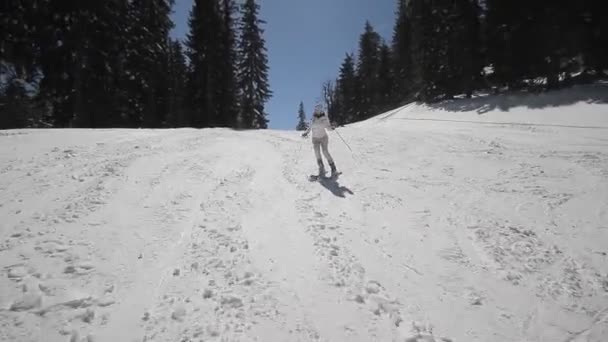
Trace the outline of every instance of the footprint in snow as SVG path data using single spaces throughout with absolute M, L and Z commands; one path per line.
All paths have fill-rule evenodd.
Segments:
M 405 342 L 453 342 L 451 339 L 443 337 L 440 338 L 433 335 L 433 328 L 431 325 L 423 326 L 413 321 L 411 331 L 413 334 L 405 338 Z
M 23 266 L 15 266 L 17 267 L 10 268 L 8 272 L 8 278 L 13 280 L 16 281 L 20 281 L 29 274 L 28 270 Z
M 21 298 L 17 300 L 10 306 L 9 310 L 16 312 L 27 311 L 39 308 L 42 306 L 42 296 L 37 293 L 27 293 Z
M 443 338 L 438 339 L 434 337 L 431 335 L 424 335 L 418 334 L 420 335 L 413 336 L 406 339 L 405 342 L 452 342 L 452 340 L 451 339 Z
M 234 308 L 239 308 L 243 306 L 243 301 L 239 298 L 233 296 L 229 296 L 221 299 L 221 304 L 223 307 Z
M 183 322 L 186 316 L 186 311 L 185 307 L 180 305 L 174 310 L 171 316 L 172 319 L 176 321 Z

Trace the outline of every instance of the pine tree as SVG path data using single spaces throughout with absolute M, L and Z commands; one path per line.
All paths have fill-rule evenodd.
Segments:
M 48 119 L 54 127 L 67 127 L 74 126 L 77 118 L 81 124 L 86 124 L 84 118 L 86 111 L 84 100 L 84 92 L 85 82 L 83 82 L 85 71 L 83 60 L 85 56 L 88 32 L 86 28 L 86 23 L 82 20 L 83 14 L 93 12 L 86 4 L 66 3 L 58 7 L 58 1 L 50 1 L 40 4 L 36 11 L 39 18 L 47 17 L 36 30 L 36 44 L 40 54 L 39 59 L 39 66 L 44 77 L 41 81 L 38 99 L 49 108 Z M 94 25 L 91 21 L 88 26 Z
M 377 104 L 377 111 L 381 112 L 392 107 L 396 103 L 393 99 L 394 87 L 397 82 L 394 79 L 394 71 L 392 62 L 394 61 L 391 55 L 391 51 L 389 47 L 385 42 L 380 47 L 378 65 L 378 84 L 376 92 Z
M 33 1 L 19 0 L 14 1 L 4 1 L 0 3 L 0 61 L 2 68 L 0 72 L 4 75 L 10 74 L 14 77 L 22 80 L 31 81 L 35 74 L 36 63 L 39 58 L 37 52 L 36 35 L 38 32 L 38 16 Z
M 394 69 L 393 73 L 394 81 L 394 86 L 392 94 L 394 104 L 401 104 L 409 99 L 411 91 L 412 64 L 411 57 L 412 59 L 411 42 L 411 24 L 408 17 L 407 4 L 407 0 L 398 0 L 397 18 L 393 32 L 392 53 Z
M 589 8 L 590 2 L 585 0 L 574 2 L 568 2 L 564 4 L 560 8 L 562 18 L 558 18 L 565 21 L 556 26 L 561 30 L 558 34 L 560 43 L 563 44 L 563 49 L 556 51 L 560 57 L 560 71 L 564 77 L 560 82 L 560 86 L 569 86 L 573 84 L 574 80 L 589 79 L 589 69 L 587 65 L 586 51 L 589 40 L 592 36 L 587 34 L 588 25 L 592 17 L 587 15 Z M 573 73 L 580 73 L 574 77 Z
M 544 5 L 536 9 L 538 20 L 538 34 L 544 38 L 539 42 L 540 54 L 538 76 L 545 77 L 547 81 L 546 85 L 547 89 L 555 89 L 561 86 L 560 75 L 564 71 L 561 64 L 571 57 L 570 55 L 568 37 L 568 32 L 574 28 L 570 9 L 572 2 L 568 5 L 553 1 L 537 1 Z
M 533 23 L 538 19 L 534 3 L 521 0 L 506 1 L 496 0 L 486 0 L 487 16 L 486 35 L 488 61 L 493 68 L 493 76 L 489 79 L 500 87 L 505 86 L 511 89 L 519 89 L 525 86 L 524 80 L 538 76 L 539 56 L 539 43 L 542 38 L 538 36 L 537 26 Z
M 585 72 L 594 74 L 597 77 L 608 77 L 608 21 L 605 17 L 605 10 L 603 10 L 603 2 L 595 0 L 583 0 L 577 3 L 579 7 L 576 12 L 583 22 L 581 24 L 581 35 L 579 39 L 582 43 L 580 49 L 583 53 L 585 68 Z
M 236 66 L 237 59 L 235 41 L 235 26 L 234 19 L 235 5 L 233 0 L 221 0 L 222 9 L 222 27 L 220 31 L 221 37 L 221 46 L 219 50 L 218 62 L 221 63 L 217 70 L 218 74 L 215 79 L 218 81 L 217 87 L 218 107 L 217 111 L 219 116 L 216 125 L 224 127 L 236 127 L 238 115 L 238 94 L 236 74 L 237 73 Z
M 380 47 L 381 39 L 379 35 L 373 28 L 369 22 L 366 21 L 364 33 L 361 35 L 359 43 L 359 56 L 357 68 L 358 90 L 357 113 L 357 120 L 361 120 L 369 118 L 373 113 L 377 111 L 377 106 L 379 101 L 377 96 L 379 87 L 378 72 L 380 58 Z
M 337 125 L 341 125 L 345 124 L 344 111 L 342 100 L 340 93 L 340 81 L 336 80 L 334 83 L 328 82 L 332 87 L 327 91 L 329 92 L 328 96 L 331 100 L 331 105 L 328 109 L 328 114 L 331 120 Z
M 354 58 L 352 54 L 346 54 L 345 58 L 341 66 L 339 78 L 337 84 L 337 100 L 340 104 L 341 110 L 339 114 L 333 119 L 340 125 L 353 122 L 356 120 L 356 111 L 357 103 L 356 98 L 358 86 L 357 81 Z
M 161 0 L 131 0 L 129 8 L 128 46 L 126 52 L 127 64 L 125 68 L 126 82 L 128 88 L 129 114 L 133 126 L 154 127 L 161 127 L 165 125 L 168 107 L 169 85 L 168 73 L 170 53 L 169 42 L 169 32 L 173 25 L 169 17 L 173 1 Z
M 447 75 L 448 79 L 444 91 L 447 97 L 464 93 L 470 98 L 480 78 L 482 67 L 481 59 L 479 15 L 480 15 L 480 10 L 477 4 L 477 0 L 456 0 L 451 4 L 447 4 L 450 14 L 446 16 L 443 25 L 448 28 L 448 41 L 447 58 L 443 61 L 447 66 Z
M 121 81 L 126 57 L 124 52 L 128 45 L 127 37 L 128 9 L 128 0 L 111 0 L 100 2 L 68 2 L 56 0 L 36 0 L 32 1 L 11 1 L 12 5 L 19 6 L 11 15 L 23 15 L 24 22 L 19 23 L 14 20 L 8 22 L 18 23 L 21 28 L 16 34 L 25 33 L 14 46 L 10 40 L 2 39 L 1 50 L 8 46 L 7 55 L 17 57 L 11 64 L 16 67 L 17 74 L 29 69 L 36 71 L 29 76 L 35 76 L 35 86 L 36 104 L 29 107 L 35 108 L 37 116 L 36 120 L 41 124 L 48 122 L 56 127 L 102 127 L 119 126 L 124 124 L 121 115 L 121 99 L 125 93 Z M 4 11 L 0 11 L 0 22 L 5 22 L 1 18 Z
M 324 105 L 327 111 L 327 113 L 332 122 L 336 122 L 335 116 L 337 109 L 337 100 L 336 87 L 331 80 L 323 83 L 322 88 L 322 97 Z
M 238 126 L 245 128 L 266 128 L 268 122 L 264 108 L 271 94 L 268 83 L 268 63 L 258 6 L 254 0 L 246 0 L 241 8 L 239 45 L 235 43 L 235 0 L 195 0 L 190 16 L 190 31 L 184 52 L 179 42 L 170 40 L 168 34 L 172 24 L 169 16 L 174 0 L 108 0 L 104 1 L 12 0 L 0 2 L 0 128 L 33 127 L 113 127 Z M 513 89 L 551 89 L 570 84 L 573 80 L 585 82 L 608 76 L 608 21 L 604 20 L 601 2 L 594 0 L 570 2 L 543 0 L 397 0 L 397 15 L 390 49 L 367 22 L 359 41 L 358 61 L 347 53 L 337 80 L 323 83 L 323 99 L 332 120 L 342 124 L 366 118 L 389 107 L 414 99 L 434 101 L 464 93 L 470 96 L 483 83 Z M 481 80 L 482 66 L 490 66 L 494 70 Z
M 0 129 L 11 129 L 27 127 L 36 127 L 37 113 L 34 102 L 26 88 L 26 84 L 22 79 L 16 78 L 15 74 L 0 73 L 5 77 L 9 76 L 0 85 Z
M 125 28 L 127 9 L 127 2 L 123 0 L 112 0 L 101 2 L 67 2 L 56 0 L 40 2 L 36 10 L 40 17 L 46 20 L 37 31 L 37 43 L 40 54 L 40 70 L 44 76 L 40 85 L 40 98 L 52 111 L 50 115 L 55 126 L 60 127 L 103 127 L 118 126 L 122 124 L 118 109 L 120 97 L 118 83 L 121 61 L 126 44 Z
M 608 67 L 608 36 L 608 25 L 604 19 L 600 19 L 601 15 L 600 2 L 589 0 L 584 0 L 573 2 L 561 2 L 539 1 L 536 11 L 539 13 L 537 23 L 539 27 L 535 30 L 544 38 L 537 44 L 542 51 L 540 58 L 540 74 L 547 79 L 547 88 L 552 89 L 573 84 L 571 74 L 582 72 L 577 78 L 588 82 L 598 77 L 606 76 L 603 71 Z M 603 41 L 600 35 L 604 32 Z
M 306 115 L 304 110 L 304 106 L 303 102 L 300 102 L 298 113 L 298 123 L 296 127 L 297 132 L 298 131 L 304 131 L 308 129 L 308 125 L 306 119 Z
M 266 101 L 272 96 L 268 81 L 268 62 L 263 34 L 263 30 L 260 26 L 266 22 L 258 18 L 258 13 L 260 6 L 253 0 L 246 0 L 241 8 L 242 13 L 241 24 L 241 34 L 239 48 L 240 59 L 239 64 L 239 86 L 241 93 L 241 127 L 246 128 L 263 129 L 267 128 L 268 121 L 264 106 Z
M 221 37 L 219 27 L 221 27 L 221 17 L 217 0 L 195 0 L 189 18 L 189 31 L 186 42 L 187 52 L 189 61 L 187 105 L 192 126 L 200 128 L 213 126 L 219 117 L 218 108 L 216 71 L 220 69 L 222 64 L 218 59 L 218 51 L 221 51 Z
M 440 0 L 430 3 L 424 0 L 411 0 L 407 7 L 408 16 L 411 20 L 410 45 L 412 90 L 416 99 L 424 101 L 434 101 L 449 98 L 458 93 L 471 91 L 476 70 L 473 66 L 476 46 L 473 31 L 468 29 L 472 24 L 469 16 L 465 15 L 465 9 L 468 9 L 470 4 L 469 0 Z
M 237 80 L 237 55 L 235 43 L 234 21 L 235 7 L 233 0 L 196 0 L 190 15 L 190 31 L 186 43 L 190 66 L 188 74 L 188 92 L 187 101 L 190 115 L 192 119 L 191 124 L 196 127 L 236 127 L 239 108 L 239 90 Z
M 36 79 L 37 75 L 36 68 L 39 57 L 37 50 L 36 38 L 38 20 L 33 3 L 29 1 L 3 1 L 0 5 L 0 129 L 5 129 L 37 126 L 39 120 L 31 92 L 27 89 L 37 85 Z
M 413 99 L 425 101 L 429 98 L 429 90 L 433 88 L 429 81 L 429 72 L 437 65 L 433 65 L 433 57 L 429 47 L 431 37 L 430 26 L 431 15 L 430 6 L 423 0 L 410 0 L 407 5 L 407 16 L 410 20 L 409 46 L 411 67 L 410 71 L 411 87 L 410 89 Z
M 451 5 L 453 0 L 438 0 L 429 7 L 425 4 L 427 8 L 423 13 L 426 14 L 425 35 L 429 40 L 423 45 L 426 52 L 425 58 L 428 59 L 423 62 L 425 70 L 425 85 L 424 90 L 425 100 L 430 102 L 452 97 L 453 91 L 450 86 L 452 70 L 450 68 L 450 41 L 452 30 L 450 19 L 452 11 Z
M 181 127 L 188 126 L 189 122 L 186 116 L 185 97 L 187 77 L 187 67 L 184 54 L 181 43 L 176 40 L 171 42 L 170 46 L 169 73 L 169 89 L 168 112 L 168 127 Z

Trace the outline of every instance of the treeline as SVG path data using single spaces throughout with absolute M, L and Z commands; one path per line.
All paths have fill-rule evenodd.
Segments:
M 391 43 L 384 41 L 368 21 L 360 37 L 357 54 L 347 53 L 335 81 L 327 81 L 322 88 L 325 105 L 333 121 L 342 124 L 363 120 L 389 109 L 414 101 L 433 102 L 452 98 L 457 95 L 470 96 L 476 91 L 498 92 L 512 90 L 544 91 L 605 78 L 608 67 L 608 22 L 601 8 L 601 1 L 593 0 L 566 1 L 542 0 L 399 0 L 397 4 L 396 19 Z
M 41 127 L 142 127 L 151 128 L 174 127 L 203 127 L 266 128 L 268 121 L 264 106 L 271 95 L 268 82 L 268 64 L 262 26 L 263 21 L 258 18 L 259 6 L 254 0 L 247 0 L 239 6 L 232 0 L 195 0 L 189 16 L 189 34 L 183 43 L 170 37 L 173 0 L 114 0 L 92 1 L 32 0 L 9 0 L 0 2 L 0 128 Z

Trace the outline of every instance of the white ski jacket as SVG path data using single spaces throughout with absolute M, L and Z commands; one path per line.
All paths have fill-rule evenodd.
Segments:
M 312 131 L 312 139 L 318 139 L 327 136 L 326 128 L 327 129 L 333 130 L 333 128 L 326 114 L 319 118 L 313 116 L 312 122 L 308 131 Z

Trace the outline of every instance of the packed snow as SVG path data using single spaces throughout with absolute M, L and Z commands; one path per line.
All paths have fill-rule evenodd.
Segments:
M 343 174 L 336 180 L 308 181 L 308 175 L 317 171 L 310 141 L 294 131 L 265 130 L 241 132 L 225 129 L 129 130 L 0 130 L 0 341 L 419 341 L 608 341 L 608 110 L 606 86 L 596 85 L 543 95 L 510 95 L 457 100 L 430 106 L 412 104 L 330 133 L 330 151 Z

